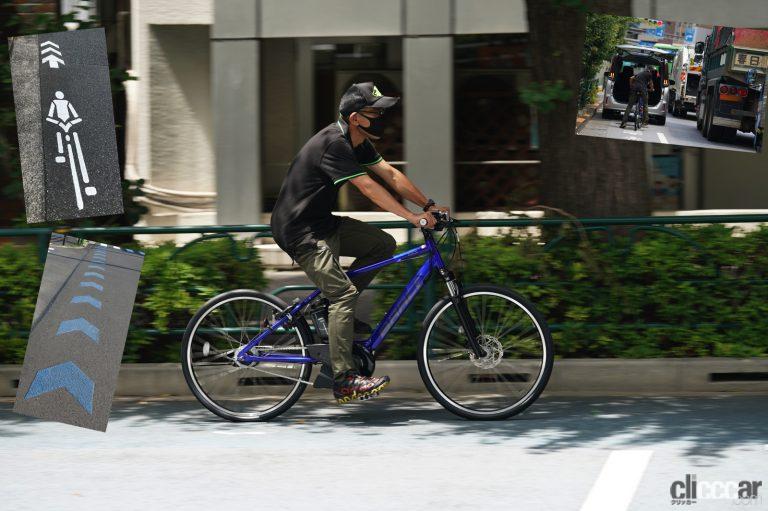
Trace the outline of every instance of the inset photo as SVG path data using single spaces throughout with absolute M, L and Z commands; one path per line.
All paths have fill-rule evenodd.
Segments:
M 27 223 L 47 222 L 123 214 L 123 204 L 106 39 L 103 28 L 92 29 L 38 34 L 14 37 L 9 41 L 11 69 Z
M 589 13 L 576 130 L 578 135 L 756 153 L 761 152 L 766 110 L 766 71 L 768 67 L 768 30 L 619 16 Z
M 144 256 L 142 252 L 87 240 L 65 234 L 52 233 L 50 241 L 16 396 L 14 412 L 100 431 L 106 430 Z

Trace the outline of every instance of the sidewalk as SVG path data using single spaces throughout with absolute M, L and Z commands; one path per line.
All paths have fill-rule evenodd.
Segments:
M 578 134 L 583 127 L 598 111 L 602 103 L 603 99 L 603 91 L 599 91 L 595 103 L 586 106 L 577 113 L 576 126 L 575 132 Z

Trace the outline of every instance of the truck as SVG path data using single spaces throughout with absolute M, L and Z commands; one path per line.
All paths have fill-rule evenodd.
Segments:
M 762 149 L 763 139 L 766 121 L 766 116 L 768 113 L 768 84 L 763 80 L 761 95 L 761 98 L 759 104 L 756 124 L 757 126 L 754 144 L 755 151 L 759 153 Z
M 678 117 L 685 118 L 689 112 L 694 112 L 698 93 L 702 67 L 701 62 L 702 58 L 702 54 L 696 54 L 693 47 L 684 46 L 677 51 L 673 63 L 671 76 L 676 80 L 676 86 L 670 94 L 670 112 L 673 116 Z
M 696 53 L 702 53 L 703 68 L 696 101 L 696 110 L 697 128 L 709 141 L 728 141 L 733 139 L 738 131 L 757 134 L 756 119 L 762 91 L 758 83 L 764 83 L 768 66 L 768 30 L 714 26 L 704 42 L 696 43 Z M 759 81 L 747 82 L 747 74 L 751 70 L 759 76 Z

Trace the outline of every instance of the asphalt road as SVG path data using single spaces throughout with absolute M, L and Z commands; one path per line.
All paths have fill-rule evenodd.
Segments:
M 700 481 L 763 480 L 768 486 L 768 397 L 731 396 L 695 398 L 571 398 L 543 397 L 523 415 L 502 422 L 470 422 L 453 416 L 428 399 L 383 393 L 378 399 L 341 408 L 321 398 L 303 399 L 289 412 L 271 423 L 230 423 L 217 418 L 194 401 L 116 400 L 106 434 L 14 414 L 8 402 L 0 403 L 0 481 L 4 509 L 108 510 L 232 509 L 324 510 L 328 509 L 401 510 L 571 510 L 650 511 L 671 509 L 670 485 L 694 473 Z M 735 508 L 730 500 L 700 500 L 688 509 L 719 510 Z M 768 509 L 768 500 L 764 495 L 747 509 Z
M 724 149 L 754 153 L 754 134 L 738 132 L 735 140 L 729 143 L 721 142 L 709 142 L 696 128 L 696 122 L 694 114 L 690 114 L 684 119 L 668 115 L 664 126 L 651 123 L 646 127 L 635 132 L 631 118 L 625 129 L 619 128 L 621 119 L 603 119 L 599 110 L 591 119 L 585 122 L 578 133 L 581 135 L 637 141 L 716 149 Z

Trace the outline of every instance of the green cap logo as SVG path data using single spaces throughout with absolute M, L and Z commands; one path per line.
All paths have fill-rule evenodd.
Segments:
M 372 95 L 375 97 L 381 97 L 382 95 L 375 85 L 373 86 Z

